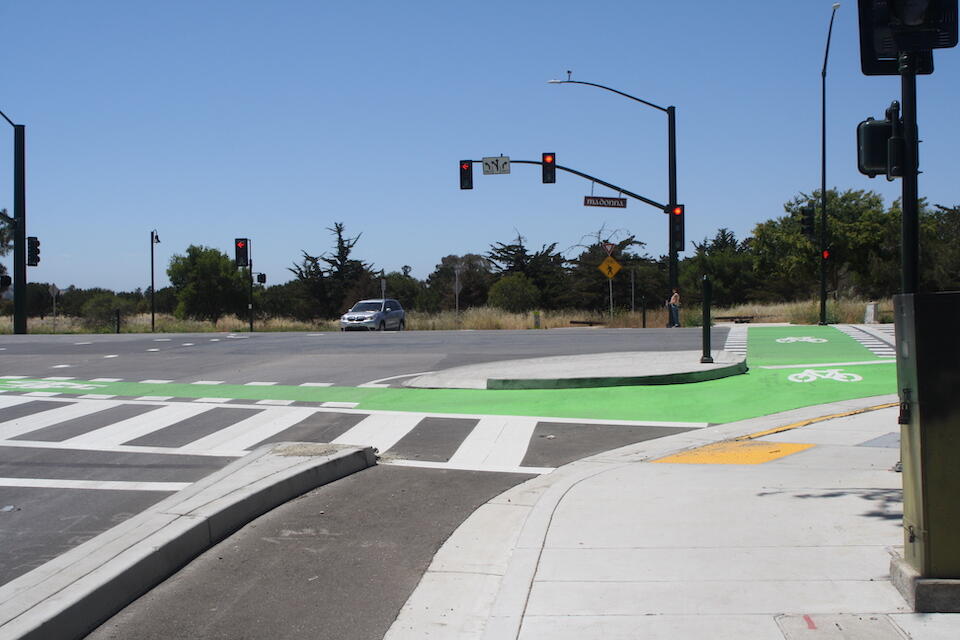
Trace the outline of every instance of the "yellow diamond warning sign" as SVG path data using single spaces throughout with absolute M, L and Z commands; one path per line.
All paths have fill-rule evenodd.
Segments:
M 619 262 L 612 257 L 608 256 L 597 268 L 608 278 L 612 279 L 622 268 Z

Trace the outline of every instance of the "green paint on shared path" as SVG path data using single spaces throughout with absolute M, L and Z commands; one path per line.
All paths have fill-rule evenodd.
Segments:
M 218 385 L 89 382 L 75 380 L 46 390 L 72 394 L 105 394 L 132 397 L 152 396 L 190 398 L 212 397 L 251 400 L 280 400 L 357 403 L 356 409 L 435 413 L 511 415 L 574 418 L 722 423 L 765 415 L 806 406 L 896 393 L 896 372 L 893 360 L 878 357 L 855 341 L 832 327 L 795 326 L 791 327 L 753 327 L 748 331 L 748 374 L 691 384 L 558 390 L 520 390 L 512 391 L 384 388 Z M 0 380 L 0 389 L 26 391 L 25 384 L 43 384 L 43 380 Z M 784 338 L 815 338 L 827 342 L 777 341 Z M 791 381 L 790 376 L 799 374 L 810 381 Z M 763 366 L 801 365 L 789 368 L 767 369 Z M 878 364 L 835 365 L 846 362 Z

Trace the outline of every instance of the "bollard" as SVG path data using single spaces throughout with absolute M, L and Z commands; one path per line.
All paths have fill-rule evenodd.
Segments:
M 534 328 L 536 329 L 540 329 L 541 327 L 540 312 L 538 311 L 534 311 L 533 314 L 534 324 Z
M 703 294 L 702 317 L 703 331 L 702 336 L 703 350 L 703 354 L 700 360 L 701 363 L 713 363 L 714 361 L 711 355 L 711 326 L 710 311 L 712 287 L 711 283 L 707 275 L 703 275 Z
M 646 317 L 645 297 L 641 295 L 641 306 L 642 324 L 642 328 L 647 328 Z
M 120 332 L 121 317 L 120 310 L 116 308 L 115 312 L 116 324 L 116 333 L 119 334 Z

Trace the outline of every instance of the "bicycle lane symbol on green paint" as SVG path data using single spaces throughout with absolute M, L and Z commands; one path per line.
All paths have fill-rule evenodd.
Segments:
M 748 338 L 748 362 L 751 367 L 779 365 L 849 362 L 887 361 L 878 356 L 849 336 L 832 326 L 788 326 L 786 327 L 757 327 L 749 329 Z

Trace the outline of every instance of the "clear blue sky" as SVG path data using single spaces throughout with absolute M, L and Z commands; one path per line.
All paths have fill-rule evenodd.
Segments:
M 785 200 L 820 187 L 820 76 L 831 0 L 782 0 L 757 3 L 565 1 L 226 1 L 36 0 L 0 3 L 5 58 L 0 73 L 0 110 L 27 127 L 28 234 L 41 238 L 41 265 L 28 271 L 29 281 L 126 290 L 149 286 L 149 230 L 158 230 L 157 286 L 165 286 L 168 259 L 194 243 L 217 248 L 231 256 L 233 237 L 251 237 L 254 265 L 273 285 L 293 278 L 287 269 L 305 251 L 317 255 L 333 247 L 327 227 L 341 220 L 350 236 L 363 233 L 353 255 L 391 272 L 409 264 L 415 276 L 425 278 L 444 255 L 484 251 L 521 233 L 533 248 L 552 242 L 570 250 L 603 227 L 617 239 L 634 233 L 655 257 L 666 251 L 666 219 L 651 207 L 632 200 L 626 210 L 583 207 L 591 183 L 561 172 L 555 185 L 541 185 L 538 167 L 515 165 L 510 176 L 483 176 L 477 166 L 474 191 L 459 191 L 457 161 L 493 155 L 536 161 L 545 150 L 555 152 L 559 162 L 662 202 L 667 201 L 666 114 L 592 87 L 546 84 L 572 70 L 574 79 L 608 85 L 654 103 L 677 106 L 679 198 L 687 207 L 687 246 L 727 226 L 744 239 L 758 222 L 782 215 Z M 878 190 L 889 204 L 900 194 L 900 183 L 863 177 L 856 170 L 855 126 L 867 116 L 881 117 L 890 100 L 899 99 L 899 78 L 861 75 L 855 1 L 846 0 L 836 16 L 828 75 L 828 187 Z M 921 146 L 920 195 L 945 206 L 960 203 L 956 166 L 960 50 L 937 51 L 935 74 L 918 79 Z M 12 210 L 12 127 L 0 127 L 0 206 Z M 599 186 L 596 195 L 616 195 Z

